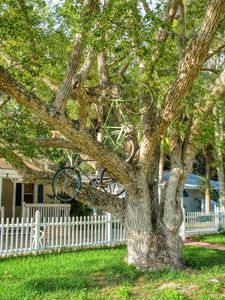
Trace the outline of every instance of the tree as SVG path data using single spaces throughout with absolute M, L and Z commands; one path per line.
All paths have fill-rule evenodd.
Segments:
M 215 136 L 214 151 L 214 155 L 216 163 L 217 170 L 220 187 L 219 200 L 220 198 L 220 208 L 225 211 L 225 181 L 224 160 L 224 115 L 223 98 L 221 102 L 220 100 L 214 110 L 215 122 L 215 133 L 214 131 Z
M 153 10 L 147 1 L 119 1 L 108 1 L 88 0 L 71 2 L 67 1 L 50 8 L 40 0 L 26 4 L 23 0 L 17 0 L 17 11 L 11 5 L 10 1 L 1 4 L 5 26 L 2 35 L 2 65 L 0 69 L 0 88 L 4 95 L 13 98 L 18 104 L 12 102 L 20 123 L 26 113 L 29 122 L 20 126 L 32 125 L 27 132 L 27 144 L 42 147 L 75 149 L 105 166 L 126 188 L 126 197 L 121 199 L 84 185 L 78 196 L 79 201 L 110 212 L 122 221 L 126 229 L 128 251 L 127 262 L 143 270 L 154 270 L 169 266 L 181 268 L 183 264 L 181 253 L 182 243 L 179 233 L 182 217 L 181 200 L 185 179 L 191 170 L 195 154 L 196 138 L 201 127 L 201 122 L 212 110 L 214 97 L 221 97 L 225 90 L 224 73 L 215 82 L 211 91 L 211 96 L 200 97 L 199 85 L 205 88 L 213 81 L 207 62 L 212 56 L 222 51 L 225 45 L 221 41 L 224 31 L 224 20 L 220 20 L 225 10 L 225 2 L 221 0 L 211 0 L 207 7 L 205 1 L 191 1 L 186 7 L 181 0 L 171 0 L 165 5 L 157 5 Z M 97 133 L 93 135 L 96 118 L 101 126 L 104 121 L 105 113 L 114 99 L 130 86 L 141 84 L 150 85 L 155 95 L 153 103 L 151 97 L 144 98 L 140 89 L 142 105 L 151 104 L 151 108 L 140 117 L 134 116 L 126 116 L 136 129 L 132 135 L 137 145 L 134 158 L 127 162 L 117 153 L 97 140 Z M 6 157 L 14 166 L 18 168 L 27 180 L 37 180 L 43 183 L 49 182 L 53 176 L 50 170 L 31 171 L 24 160 L 24 156 L 30 154 L 16 137 L 12 139 L 2 133 L 1 138 L 0 155 Z M 159 201 L 158 197 L 159 151 L 161 138 L 173 124 L 171 139 L 171 167 L 169 179 Z M 8 102 L 2 101 L 2 116 L 9 114 Z M 120 113 L 115 109 L 111 122 L 119 124 Z M 52 137 L 52 130 L 60 132 L 59 137 Z M 38 133 L 39 124 L 43 124 L 43 130 Z M 8 124 L 5 124 L 4 132 L 8 131 Z M 193 20 L 195 9 L 197 17 Z M 210 49 L 212 43 L 214 48 Z

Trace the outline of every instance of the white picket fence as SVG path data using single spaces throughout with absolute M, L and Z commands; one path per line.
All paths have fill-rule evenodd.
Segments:
M 0 226 L 0 257 L 12 255 L 46 252 L 47 251 L 55 251 L 65 248 L 94 247 L 99 246 L 119 244 L 125 242 L 125 232 L 120 222 L 108 215 L 86 217 L 80 218 L 72 218 L 68 217 L 60 218 L 44 219 L 41 223 L 40 216 L 40 212 L 36 210 L 35 218 L 16 220 L 12 219 L 11 222 L 7 219 L 5 224 L 3 220 Z
M 217 211 L 212 213 L 193 212 L 189 212 L 185 214 L 185 223 L 183 224 L 183 228 L 181 228 L 182 233 L 180 234 L 184 237 L 199 234 L 215 233 L 219 231 L 220 230 L 225 230 L 225 213 Z M 184 229 L 185 226 L 185 231 Z
M 6 219 L 6 223 L 2 217 L 0 228 L 0 257 L 4 257 L 14 255 L 34 254 L 51 251 L 58 251 L 64 248 L 77 248 L 103 246 L 107 246 L 125 243 L 126 239 L 125 235 L 125 231 L 121 223 L 114 218 L 109 214 L 100 216 L 96 216 L 75 218 L 66 217 L 42 219 L 40 212 L 36 210 L 34 218 Z M 217 232 L 221 229 L 225 229 L 225 214 L 222 212 L 208 214 L 198 213 L 187 213 L 185 217 L 185 222 L 181 228 L 181 236 L 184 238 L 191 235 Z
M 40 219 L 42 223 L 44 219 L 45 218 L 56 218 L 56 217 L 60 218 L 69 217 L 70 215 L 71 204 L 58 204 L 60 203 L 54 204 L 49 204 L 37 203 L 31 204 L 23 202 L 22 209 L 22 216 L 24 219 L 29 218 L 27 219 L 35 218 L 35 214 L 37 210 L 38 211 L 40 212 Z

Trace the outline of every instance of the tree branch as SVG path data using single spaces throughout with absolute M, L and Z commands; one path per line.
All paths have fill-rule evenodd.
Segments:
M 220 70 L 211 68 L 202 68 L 201 71 L 206 72 L 211 72 L 218 75 L 220 72 Z
M 78 73 L 75 76 L 73 88 L 74 89 L 78 88 L 82 82 L 85 82 L 87 78 L 91 68 L 93 61 L 93 60 L 95 56 L 94 52 L 91 49 L 88 53 L 84 63 L 82 67 Z
M 119 73 L 119 75 L 123 78 L 124 82 L 128 82 L 127 81 L 125 74 L 130 64 L 131 63 L 126 63 L 122 68 Z
M 0 89 L 13 98 L 19 103 L 27 107 L 32 112 L 51 127 L 58 131 L 66 138 L 72 142 L 77 149 L 82 153 L 97 161 L 109 169 L 112 174 L 120 181 L 125 184 L 131 184 L 132 172 L 132 167 L 130 166 L 102 144 L 98 142 L 85 130 L 80 130 L 64 116 L 57 113 L 52 108 L 48 108 L 37 96 L 29 92 L 15 81 L 3 67 L 0 67 Z
M 153 47 L 152 52 L 153 54 L 151 58 L 150 66 L 148 69 L 149 74 L 151 75 L 154 71 L 156 65 L 162 55 L 163 55 L 164 51 L 165 44 L 169 35 L 169 34 L 168 30 L 160 29 L 159 28 L 157 35 L 156 40 L 158 43 L 157 45 Z M 169 0 L 169 2 L 165 16 L 164 21 L 170 25 L 172 25 L 173 22 L 175 18 L 179 5 L 179 0 Z
M 147 13 L 151 11 L 149 5 L 146 0 L 143 0 L 141 1 L 145 11 Z
M 185 10 L 185 6 L 183 0 L 179 0 L 180 13 L 180 17 L 179 21 L 180 25 L 179 34 L 179 44 L 180 60 L 183 58 L 184 51 L 185 49 L 185 44 L 186 26 Z
M 208 7 L 198 35 L 192 39 L 181 63 L 178 75 L 175 81 L 171 86 L 165 97 L 165 101 L 160 113 L 155 122 L 155 126 L 151 130 L 151 132 L 146 133 L 144 137 L 140 148 L 141 162 L 144 166 L 146 160 L 149 161 L 153 153 L 156 142 L 165 131 L 177 113 L 180 99 L 187 93 L 202 67 L 207 57 L 208 49 L 217 29 L 221 15 L 223 15 L 225 8 L 225 2 L 222 0 L 212 0 Z
M 110 84 L 110 78 L 109 74 L 108 65 L 106 60 L 106 56 L 105 52 L 102 52 L 98 54 L 98 71 L 100 82 L 101 85 L 104 86 Z
M 0 144 L 0 157 L 2 157 L 6 159 L 22 176 L 26 182 L 32 182 L 36 181 L 37 183 L 41 183 L 41 182 L 45 183 L 49 182 L 50 178 L 52 178 L 53 173 L 49 173 L 49 174 L 44 171 L 40 170 L 37 166 L 33 165 L 26 161 L 17 153 L 5 147 L 4 145 Z
M 64 79 L 57 95 L 54 101 L 53 105 L 58 112 L 62 112 L 67 103 L 68 99 L 72 92 L 73 86 L 73 82 L 74 76 L 80 64 L 81 58 L 83 53 L 85 29 L 84 28 L 88 20 L 91 17 L 94 10 L 96 6 L 96 3 L 98 3 L 98 0 L 85 0 L 84 3 L 84 12 L 83 19 L 80 30 L 79 31 L 75 36 L 74 45 L 66 72 Z
M 224 48 L 225 48 L 225 42 L 223 42 L 214 49 L 210 50 L 206 59 L 207 60 L 211 58 L 213 56 L 218 53 Z
M 165 20 L 168 24 L 172 24 L 173 21 L 176 15 L 179 5 L 179 0 L 171 0 L 169 3 L 166 15 Z M 169 35 L 168 31 L 164 30 L 160 30 L 157 37 L 158 41 L 163 42 L 165 42 L 167 39 Z
M 12 99 L 8 96 L 6 97 L 4 97 L 0 103 L 0 110 Z
M 205 118 L 211 114 L 213 110 L 215 97 L 218 99 L 222 99 L 225 95 L 225 71 L 223 71 L 220 76 L 215 82 L 210 93 L 205 100 L 205 104 L 202 109 L 202 105 L 200 104 L 198 108 L 197 108 L 193 117 L 193 123 L 191 127 L 191 130 L 188 142 L 186 148 L 184 160 L 184 165 L 185 167 L 190 166 L 192 166 L 196 151 L 196 145 L 195 147 L 196 141 L 196 137 L 199 133 L 201 129 L 201 123 L 202 121 L 200 116 L 203 112 Z M 188 168 L 187 173 L 189 170 Z
M 153 73 L 157 64 L 157 63 L 163 54 L 164 53 L 164 49 L 167 39 L 169 35 L 168 31 L 163 29 L 164 30 L 159 30 L 157 36 L 156 40 L 158 41 L 157 45 L 153 47 L 152 52 L 153 54 L 151 58 L 150 66 L 147 71 L 148 71 L 149 75 L 148 74 L 149 79 L 150 77 Z M 144 133 L 146 127 L 148 127 L 150 131 L 153 125 L 157 122 L 156 117 L 157 119 L 156 108 L 156 102 L 155 105 L 153 104 L 151 108 L 148 112 L 143 118 L 142 122 L 143 126 L 143 131 Z M 169 0 L 167 11 L 165 17 L 165 22 L 169 24 L 170 25 L 172 25 L 179 7 L 179 1 L 181 0 Z M 153 117 L 152 118 L 151 121 L 147 121 L 149 120 L 149 116 Z M 147 140 L 143 143 L 148 144 Z M 142 148 L 140 154 L 142 155 Z
M 125 199 L 121 199 L 117 197 L 101 191 L 91 188 L 89 184 L 82 183 L 80 192 L 77 196 L 76 199 L 88 205 L 96 207 L 105 211 L 112 212 L 114 216 L 118 216 L 121 220 L 123 217 L 125 203 Z M 10 150 L 10 160 L 8 159 L 9 155 L 9 149 L 5 148 L 0 145 L 0 157 L 3 157 L 22 175 L 24 182 L 28 182 L 32 183 L 35 182 L 41 184 L 47 185 L 51 184 L 54 173 L 47 171 L 43 171 L 28 162 L 24 161 L 22 157 L 16 153 Z M 71 187 L 71 192 L 74 193 L 74 187 Z
M 68 140 L 63 138 L 37 138 L 39 139 L 31 140 L 30 139 L 30 143 L 34 145 L 36 145 L 40 147 L 53 148 L 58 148 L 72 150 L 75 152 L 78 152 L 78 149 L 75 147 L 73 146 L 75 145 Z

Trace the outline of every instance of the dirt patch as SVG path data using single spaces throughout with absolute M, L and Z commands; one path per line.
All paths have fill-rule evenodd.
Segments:
M 190 240 L 185 240 L 184 244 L 194 246 L 202 247 L 214 250 L 225 251 L 225 245 L 221 244 L 213 244 L 205 242 L 197 242 Z

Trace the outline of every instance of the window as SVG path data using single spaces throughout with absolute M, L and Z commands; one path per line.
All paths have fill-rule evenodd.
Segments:
M 22 200 L 22 184 L 20 183 L 16 183 L 16 206 L 21 206 Z
M 38 200 L 37 198 L 38 202 L 39 203 L 43 203 L 43 194 L 44 190 L 43 189 L 43 185 L 38 185 Z
M 37 203 L 43 203 L 44 192 L 44 188 L 43 185 L 37 185 L 37 190 L 35 189 L 35 185 L 33 184 L 28 184 L 16 183 L 16 206 L 19 207 L 22 205 L 22 201 L 26 202 L 27 203 L 35 203 L 33 202 L 37 201 Z
M 34 184 L 24 184 L 24 202 L 29 203 L 33 203 L 34 201 Z
M 187 191 L 185 189 L 183 192 L 183 197 L 189 197 L 189 195 Z

